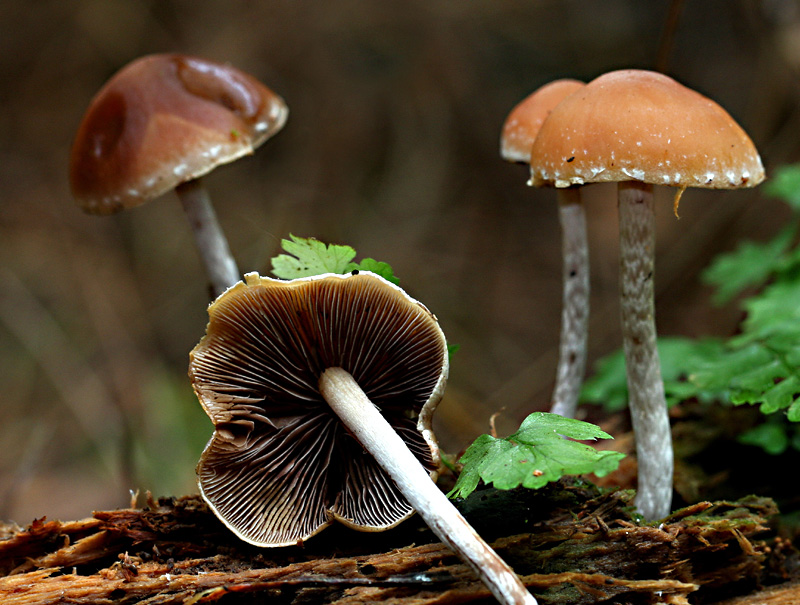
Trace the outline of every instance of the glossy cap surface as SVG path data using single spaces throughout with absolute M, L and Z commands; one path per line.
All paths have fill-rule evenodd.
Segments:
M 637 70 L 623 70 L 602 75 L 562 100 L 543 123 L 532 148 L 531 162 L 531 181 L 533 185 L 552 184 L 559 187 L 599 182 L 639 181 L 652 184 L 727 189 L 755 186 L 764 179 L 764 169 L 756 148 L 744 130 L 715 102 L 659 73 Z
M 138 205 L 167 192 L 183 182 L 202 176 L 220 165 L 252 153 L 254 149 L 282 128 L 288 115 L 287 107 L 281 98 L 251 76 L 228 65 L 189 56 L 174 54 L 160 54 L 143 57 L 127 65 L 109 80 L 92 101 L 80 125 L 72 148 L 70 162 L 70 181 L 73 194 L 80 206 L 88 213 L 107 214 Z

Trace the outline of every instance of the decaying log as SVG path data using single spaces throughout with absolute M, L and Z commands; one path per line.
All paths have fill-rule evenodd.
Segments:
M 790 582 L 783 584 L 767 588 L 752 594 L 734 598 L 715 604 L 718 605 L 796 605 L 800 603 L 800 582 Z
M 218 522 L 198 497 L 150 500 L 141 508 L 97 512 L 89 519 L 67 522 L 37 520 L 25 529 L 0 526 L 0 589 L 0 601 L 3 605 L 141 603 L 146 604 L 245 603 L 262 602 L 295 604 L 388 602 L 397 604 L 492 603 L 491 597 L 470 571 L 416 519 L 382 534 L 361 534 L 335 526 L 301 546 L 277 549 L 259 549 L 240 542 Z M 768 519 L 777 512 L 771 500 L 752 498 L 733 503 L 700 503 L 677 512 L 658 527 L 641 526 L 631 521 L 630 492 L 600 492 L 589 485 L 565 482 L 541 490 L 479 491 L 460 506 L 514 568 L 543 605 L 563 603 L 674 604 L 706 603 L 751 591 L 762 583 L 776 551 L 765 539 Z

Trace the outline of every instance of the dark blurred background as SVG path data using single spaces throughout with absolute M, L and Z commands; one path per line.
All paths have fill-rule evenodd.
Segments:
M 92 96 L 113 73 L 136 56 L 175 50 L 229 62 L 253 74 L 285 98 L 291 110 L 287 127 L 253 156 L 214 171 L 206 180 L 241 268 L 268 273 L 270 260 L 288 233 L 351 244 L 360 254 L 391 262 L 406 289 L 436 312 L 450 341 L 460 345 L 436 423 L 445 450 L 455 453 L 488 428 L 495 411 L 499 433 L 511 432 L 528 412 L 547 408 L 554 373 L 561 303 L 560 245 L 554 191 L 527 188 L 527 170 L 499 159 L 499 131 L 509 109 L 538 86 L 561 76 L 586 80 L 623 66 L 661 70 L 718 101 L 750 132 L 769 170 L 800 156 L 797 70 L 800 65 L 800 2 L 789 0 L 581 0 L 367 1 L 7 0 L 0 3 L 0 500 L 0 517 L 26 523 L 39 516 L 76 518 L 101 508 L 127 505 L 130 489 L 151 489 L 157 496 L 194 492 L 194 464 L 212 430 L 186 380 L 188 352 L 204 333 L 208 289 L 178 203 L 172 195 L 114 217 L 85 216 L 71 201 L 67 183 L 67 159 L 72 136 Z M 737 307 L 714 308 L 697 276 L 710 259 L 745 238 L 763 239 L 775 232 L 788 213 L 757 190 L 739 192 L 687 191 L 678 221 L 671 213 L 670 190 L 663 190 L 658 219 L 657 316 L 660 334 L 729 334 L 741 316 Z M 618 347 L 616 209 L 611 188 L 587 187 L 593 286 L 590 362 Z

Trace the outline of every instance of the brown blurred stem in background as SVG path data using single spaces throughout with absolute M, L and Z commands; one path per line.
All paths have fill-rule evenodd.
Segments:
M 672 52 L 675 38 L 679 23 L 684 0 L 671 0 L 669 10 L 664 25 L 659 43 L 658 50 L 654 65 L 654 70 L 663 73 L 667 73 Z

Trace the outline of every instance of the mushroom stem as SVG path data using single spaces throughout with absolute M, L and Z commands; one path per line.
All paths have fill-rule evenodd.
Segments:
M 437 536 L 455 552 L 473 569 L 497 599 L 504 604 L 517 604 L 536 605 L 536 601 L 509 566 L 478 535 L 431 479 L 428 473 L 348 372 L 340 368 L 327 368 L 320 378 L 320 390 L 326 401 L 361 444 L 390 476 L 404 496 Z
M 194 235 L 195 241 L 212 287 L 215 298 L 241 279 L 237 265 L 232 255 L 226 238 L 219 224 L 208 193 L 199 178 L 182 183 L 176 187 L 176 192 L 188 218 Z
M 588 334 L 589 296 L 589 266 L 586 219 L 578 187 L 558 189 L 559 215 L 562 231 L 563 279 L 563 295 L 560 345 L 555 387 L 553 392 L 551 412 L 570 418 L 574 417 L 585 369 Z
M 620 266 L 621 317 L 629 396 L 629 405 L 635 438 L 638 464 L 638 489 L 635 502 L 641 514 L 648 520 L 660 519 L 667 515 L 671 508 L 673 471 L 673 455 L 670 426 L 656 343 L 656 329 L 654 313 L 654 294 L 655 218 L 652 185 L 636 182 L 620 182 L 619 187 Z

